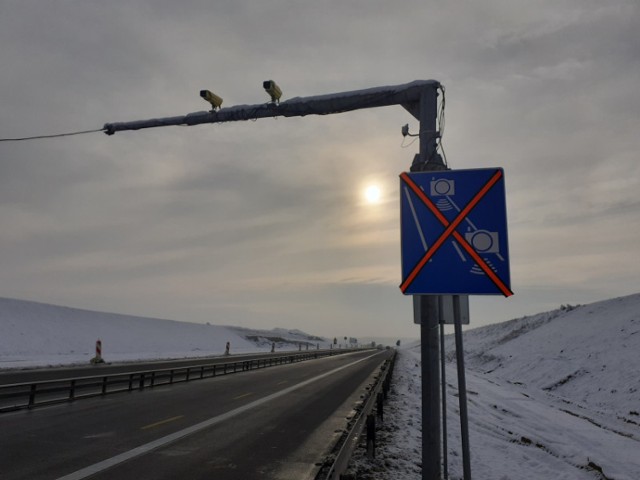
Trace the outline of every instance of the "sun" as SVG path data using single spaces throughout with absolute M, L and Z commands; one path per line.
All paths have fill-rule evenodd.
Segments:
M 375 204 L 380 202 L 382 195 L 382 191 L 378 185 L 369 185 L 364 191 L 364 196 L 368 204 Z

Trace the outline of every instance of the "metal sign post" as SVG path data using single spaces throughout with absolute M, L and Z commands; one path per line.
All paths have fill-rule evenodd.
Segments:
M 443 479 L 448 480 L 448 454 L 447 421 L 446 384 L 445 341 L 444 323 L 440 322 L 440 337 L 441 359 L 440 357 L 441 365 L 441 387 L 442 413 L 443 411 L 442 420 L 442 437 L 443 467 Z
M 470 453 L 468 426 L 467 401 L 466 380 L 465 376 L 464 357 L 460 308 L 460 297 L 456 295 L 453 298 L 453 306 L 454 310 L 456 355 L 458 379 L 459 404 L 463 457 L 463 466 L 464 480 L 471 480 Z
M 422 418 L 422 480 L 432 480 L 441 478 L 441 422 L 439 354 L 440 350 L 439 339 L 439 321 L 440 313 L 438 296 L 418 296 L 417 305 L 414 299 L 414 317 L 420 321 L 421 341 L 421 358 Z M 437 91 L 433 88 L 422 93 L 419 104 L 420 136 L 420 152 L 413 161 L 411 171 L 430 171 L 447 170 L 436 150 L 437 130 Z

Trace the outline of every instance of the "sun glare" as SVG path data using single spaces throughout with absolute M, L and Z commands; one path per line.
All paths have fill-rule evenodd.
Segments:
M 380 202 L 382 193 L 380 188 L 376 185 L 370 185 L 365 189 L 364 194 L 367 203 L 371 204 L 375 204 Z

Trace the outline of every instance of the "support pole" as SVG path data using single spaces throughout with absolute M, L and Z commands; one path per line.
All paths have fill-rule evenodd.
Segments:
M 401 105 L 406 108 L 417 118 L 418 100 L 424 90 L 434 90 L 440 86 L 439 82 L 432 80 L 418 80 L 407 84 L 372 88 L 368 89 L 308 97 L 297 97 L 283 101 L 278 104 L 271 103 L 252 105 L 240 105 L 220 109 L 216 111 L 202 111 L 177 116 L 125 122 L 106 123 L 102 129 L 108 136 L 121 131 L 180 125 L 191 126 L 203 124 L 253 120 L 261 118 L 284 117 L 300 117 L 308 115 L 324 115 L 348 112 L 362 109 L 388 106 L 393 105 Z
M 440 326 L 441 374 L 441 389 L 442 411 L 442 432 L 443 476 L 444 480 L 448 480 L 448 464 L 447 419 L 446 396 L 446 377 L 445 346 L 445 337 L 444 324 L 441 320 Z
M 439 296 L 420 296 L 418 303 L 420 311 L 421 338 L 422 408 L 422 480 L 441 480 L 441 428 L 439 335 L 440 301 Z M 437 87 L 423 90 L 419 100 L 419 112 L 420 128 L 419 133 L 420 153 L 415 157 L 410 171 L 433 171 L 447 169 L 437 151 Z
M 439 341 L 438 320 L 439 316 L 438 301 L 437 296 L 420 296 L 421 324 L 421 360 L 422 382 L 422 480 L 439 480 L 441 476 L 441 418 L 439 393 L 440 385 L 439 362 Z
M 467 401 L 466 380 L 465 373 L 463 343 L 460 309 L 460 295 L 453 295 L 454 320 L 456 351 L 458 379 L 459 403 L 463 457 L 463 466 L 464 480 L 471 480 L 470 453 L 468 426 Z

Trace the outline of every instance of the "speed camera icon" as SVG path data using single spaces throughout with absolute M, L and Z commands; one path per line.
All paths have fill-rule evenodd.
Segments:
M 499 254 L 499 239 L 498 232 L 492 232 L 485 230 L 478 230 L 465 233 L 465 240 L 479 253 L 485 254 L 486 253 L 494 253 Z
M 446 179 L 435 179 L 430 182 L 430 194 L 433 198 L 433 196 L 449 196 L 455 194 L 455 184 L 454 180 Z

